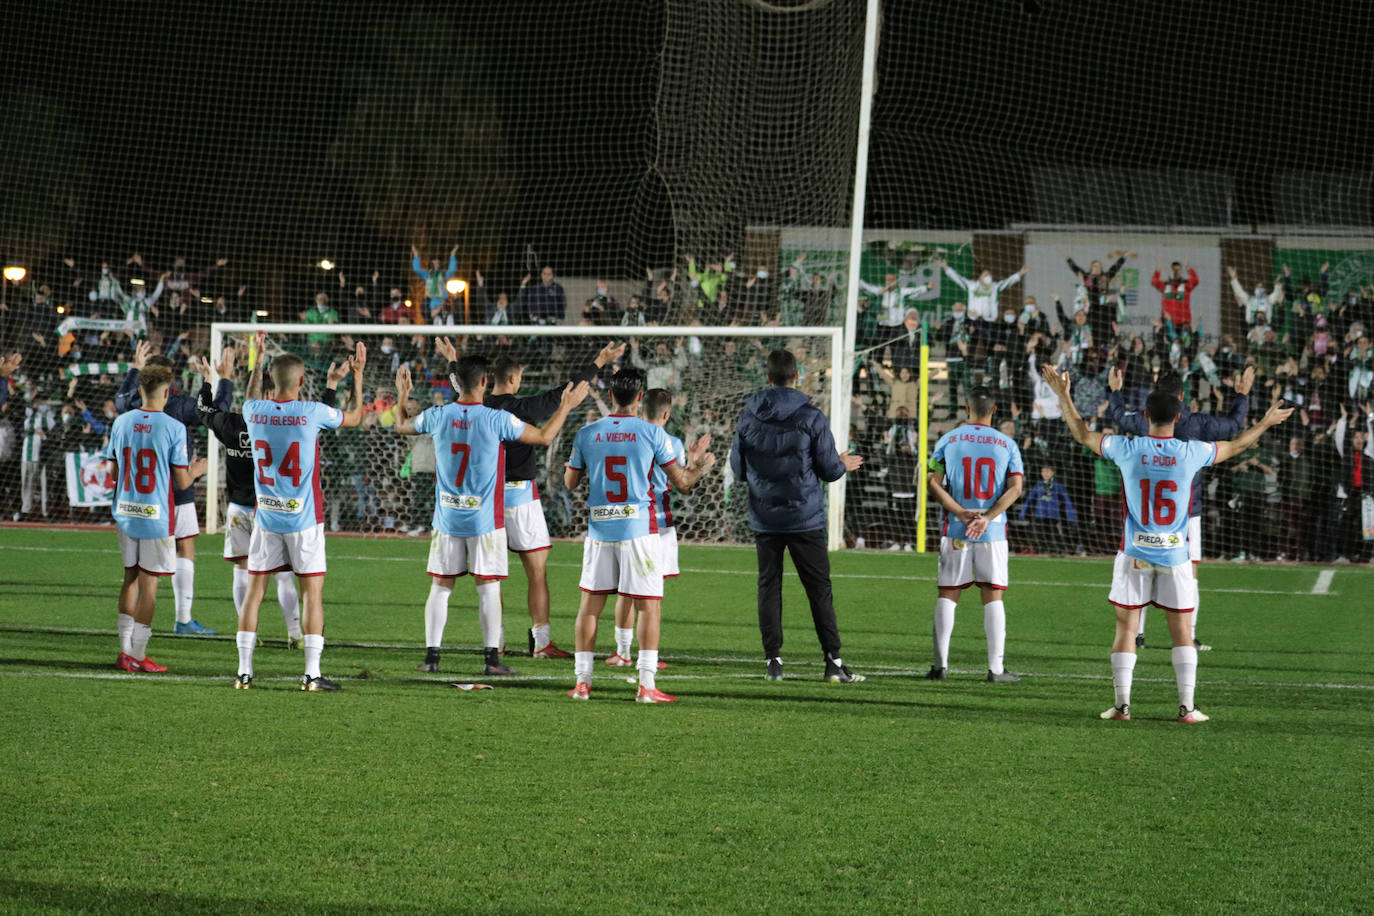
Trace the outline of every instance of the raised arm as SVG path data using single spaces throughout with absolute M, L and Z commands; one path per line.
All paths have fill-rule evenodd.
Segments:
M 1264 432 L 1284 421 L 1294 412 L 1295 408 L 1281 408 L 1276 401 L 1261 420 L 1237 438 L 1216 443 L 1217 452 L 1215 462 L 1219 464 L 1246 451 L 1258 441 Z
M 263 376 L 265 360 L 265 348 L 266 332 L 259 331 L 254 334 L 254 349 L 255 359 L 245 397 L 250 400 L 261 399 L 263 391 Z
M 716 456 L 708 451 L 711 439 L 709 435 L 703 435 L 689 448 L 687 459 L 691 463 L 691 468 L 685 468 L 676 461 L 662 468 L 666 476 L 674 488 L 685 493 L 691 490 L 701 477 L 714 466 Z
M 552 442 L 562 428 L 570 411 L 586 398 L 590 390 L 589 382 L 581 381 L 576 384 L 569 383 L 563 391 L 558 408 L 542 427 L 536 428 L 527 423 L 521 433 L 519 441 L 525 444 L 546 446 Z
M 1070 381 L 1068 372 L 1058 372 L 1050 365 L 1041 368 L 1041 374 L 1047 384 L 1058 397 L 1063 417 L 1075 441 L 1100 455 L 1102 436 L 1101 432 L 1090 431 L 1074 405 L 1070 396 Z
M 366 346 L 360 341 L 356 344 L 354 356 L 344 363 L 343 370 L 344 376 L 351 369 L 354 380 L 354 391 L 351 405 L 349 410 L 345 411 L 341 426 L 345 428 L 358 426 L 361 422 L 364 410 L 362 391 L 363 385 L 363 375 L 366 362 Z M 330 376 L 334 376 L 335 368 L 332 364 L 330 370 Z M 337 380 L 333 383 L 337 386 Z
M 397 401 L 394 410 L 395 421 L 393 427 L 395 432 L 402 435 L 414 435 L 419 434 L 414 425 L 414 419 L 408 417 L 406 407 L 413 386 L 409 364 L 403 364 L 398 368 L 395 380 L 395 385 L 397 393 Z

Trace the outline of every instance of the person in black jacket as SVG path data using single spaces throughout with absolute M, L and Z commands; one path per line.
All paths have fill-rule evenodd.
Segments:
M 531 620 L 528 636 L 530 657 L 549 659 L 571 658 L 571 654 L 555 645 L 551 640 L 550 603 L 546 566 L 551 542 L 536 482 L 538 471 L 534 446 L 512 441 L 505 444 L 504 520 L 509 549 L 519 555 L 527 577 L 527 604 Z M 563 392 L 562 385 L 540 394 L 522 397 L 516 396 L 522 385 L 524 366 L 517 360 L 509 356 L 496 358 L 491 365 L 492 390 L 482 398 L 485 406 L 510 412 L 520 419 L 537 427 L 542 426 L 558 410 Z M 595 380 L 603 367 L 620 360 L 627 345 L 610 342 L 593 359 L 569 374 L 571 383 Z M 435 337 L 435 351 L 453 364 L 459 355 L 449 340 Z
M 838 453 L 826 418 L 795 386 L 798 376 L 796 360 L 790 350 L 772 350 L 767 359 L 767 378 L 773 387 L 749 396 L 736 428 L 730 459 L 733 474 L 748 484 L 750 526 L 755 533 L 759 569 L 758 612 L 769 681 L 782 679 L 781 585 L 783 549 L 788 551 L 809 599 L 815 628 L 825 656 L 825 679 L 840 684 L 866 680 L 843 664 L 833 601 L 826 538 L 825 506 L 819 480 L 832 482 L 862 465 L 861 456 Z

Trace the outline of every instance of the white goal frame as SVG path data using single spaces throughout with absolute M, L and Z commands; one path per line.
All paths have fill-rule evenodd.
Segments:
M 847 448 L 850 417 L 849 387 L 842 375 L 845 365 L 844 328 L 836 327 L 602 326 L 412 325 L 216 322 L 211 325 L 210 345 L 213 362 L 217 360 L 227 334 L 251 334 L 259 330 L 271 334 L 320 334 L 374 337 L 403 335 L 437 337 L 477 336 L 541 337 L 595 337 L 603 340 L 654 337 L 694 337 L 775 338 L 803 337 L 829 338 L 831 374 L 829 416 L 832 434 L 841 449 Z M 206 489 L 206 533 L 219 531 L 220 444 L 213 434 L 208 435 Z M 843 478 L 829 485 L 827 525 L 828 548 L 833 551 L 842 548 L 845 490 Z M 719 463 L 726 460 L 730 443 L 715 443 Z

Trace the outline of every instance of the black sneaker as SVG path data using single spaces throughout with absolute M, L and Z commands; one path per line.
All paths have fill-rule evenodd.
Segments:
M 989 683 L 1012 683 L 1019 682 L 1021 679 L 1017 676 L 1005 671 L 1001 673 L 995 674 L 990 670 L 988 670 L 986 680 Z
M 497 661 L 488 661 L 484 666 L 483 674 L 487 676 L 508 676 L 517 675 L 518 672 L 501 662 Z
M 866 681 L 866 677 L 852 672 L 846 665 L 837 665 L 831 660 L 827 658 L 824 680 L 833 683 L 856 683 Z
M 250 674 L 240 674 L 236 676 L 233 685 L 235 689 L 250 689 L 252 684 L 253 676 Z
M 425 661 L 415 667 L 417 671 L 429 673 L 438 673 L 440 669 L 438 661 Z
M 342 688 L 338 684 L 322 676 L 312 678 L 308 676 L 303 676 L 301 687 L 302 691 L 313 692 L 327 692 L 338 691 Z
M 1135 645 L 1137 649 L 1144 648 L 1146 645 L 1146 639 L 1144 634 L 1138 634 L 1135 638 Z
M 937 680 L 942 681 L 946 679 L 946 668 L 933 665 L 925 675 L 923 679 L 932 680 Z
M 772 681 L 779 681 L 783 679 L 782 663 L 780 657 L 768 658 L 767 664 L 766 679 Z

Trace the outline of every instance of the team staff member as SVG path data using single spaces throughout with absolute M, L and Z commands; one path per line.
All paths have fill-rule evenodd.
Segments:
M 734 475 L 748 484 L 750 525 L 755 534 L 759 569 L 758 614 L 769 680 L 782 679 L 782 558 L 786 549 L 808 594 L 814 625 L 825 656 L 825 680 L 847 684 L 866 680 L 844 665 L 833 603 L 825 525 L 825 507 L 819 481 L 832 482 L 862 465 L 862 457 L 838 453 L 825 416 L 795 387 L 798 375 L 795 357 L 789 350 L 776 349 L 767 356 L 767 376 L 772 387 L 750 396 L 737 424 L 730 460 Z

